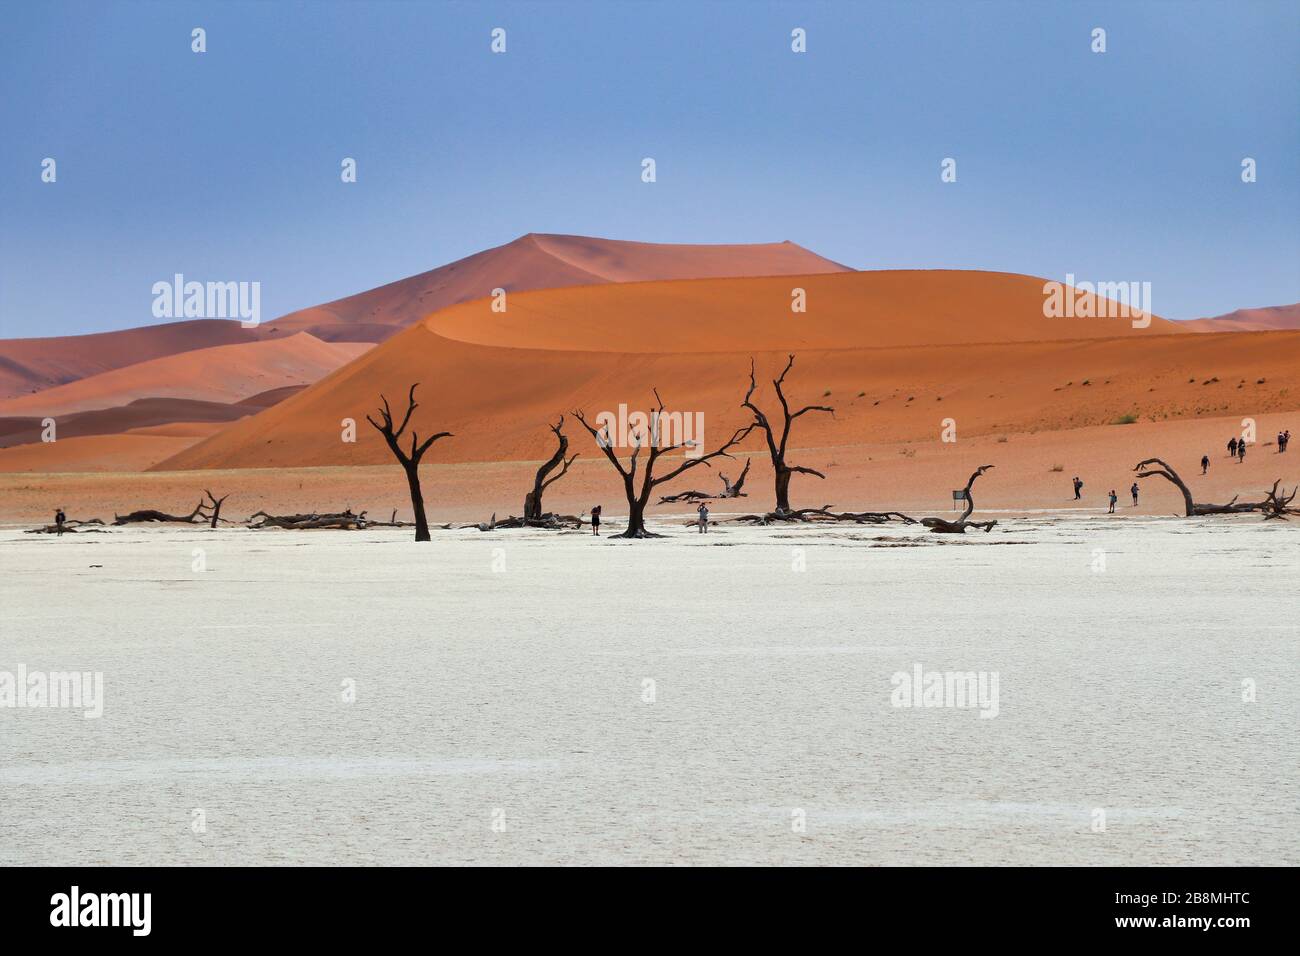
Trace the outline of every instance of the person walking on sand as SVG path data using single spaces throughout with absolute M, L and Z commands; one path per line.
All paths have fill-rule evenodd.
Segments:
M 1238 463 L 1243 463 L 1246 455 L 1247 447 L 1247 443 L 1244 438 L 1239 442 L 1238 449 Z
M 1076 476 L 1073 478 L 1074 496 L 1074 500 L 1081 500 L 1081 490 L 1083 486 L 1083 482 Z
M 1134 507 L 1138 506 L 1139 488 L 1138 484 L 1134 482 L 1130 489 Z
M 701 502 L 697 508 L 699 533 L 707 533 L 708 520 L 709 514 L 706 503 Z
M 1238 442 L 1237 438 L 1233 435 L 1228 444 L 1229 457 L 1236 457 L 1237 453 Z
M 1114 489 L 1112 489 L 1109 494 L 1109 513 L 1114 515 L 1116 505 L 1118 498 Z
M 56 532 L 59 537 L 64 533 L 65 528 L 66 516 L 62 508 L 58 508 L 56 511 L 55 518 Z
M 592 508 L 591 515 L 591 521 L 593 529 L 593 535 L 598 537 L 601 514 L 601 505 L 597 505 Z
M 1206 475 L 1210 463 L 1210 459 L 1208 455 L 1203 455 L 1202 460 L 1201 458 L 1202 475 Z

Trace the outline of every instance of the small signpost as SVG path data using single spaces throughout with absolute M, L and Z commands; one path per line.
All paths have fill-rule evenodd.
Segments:
M 958 510 L 961 507 L 959 503 L 967 500 L 967 492 L 963 489 L 953 490 L 952 494 L 954 503 L 954 510 Z

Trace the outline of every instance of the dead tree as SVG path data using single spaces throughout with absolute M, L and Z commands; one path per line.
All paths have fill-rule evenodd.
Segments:
M 223 503 L 229 496 L 229 494 L 223 496 L 219 499 L 214 496 L 211 491 L 205 489 L 205 493 L 211 502 L 212 512 L 210 518 L 210 527 L 216 530 L 219 519 L 219 514 Z
M 824 479 L 825 475 L 817 470 L 801 466 L 790 466 L 786 460 L 788 438 L 793 421 L 808 412 L 813 411 L 829 412 L 834 417 L 834 410 L 831 406 L 808 405 L 792 413 L 783 389 L 783 382 L 794 362 L 795 356 L 790 354 L 786 365 L 780 376 L 772 381 L 782 409 L 783 422 L 778 439 L 773 426 L 767 416 L 751 401 L 756 388 L 754 361 L 751 357 L 750 387 L 741 406 L 750 410 L 754 417 L 754 425 L 762 429 L 765 436 L 775 475 L 776 511 L 791 511 L 789 500 L 789 486 L 792 475 L 796 473 L 807 474 Z
M 746 496 L 741 490 L 753 459 L 747 459 L 746 464 L 738 480 L 734 485 L 730 483 L 725 474 L 718 475 L 724 486 L 722 493 L 713 494 L 696 490 L 687 491 L 659 498 L 658 504 L 688 502 L 694 503 L 698 501 L 734 498 Z
M 724 492 L 718 497 L 725 498 L 735 498 L 745 496 L 741 489 L 742 489 L 753 459 L 747 458 L 745 466 L 735 484 L 730 483 L 724 474 L 719 474 L 724 486 Z
M 712 500 L 717 496 L 696 490 L 691 490 L 668 496 L 661 496 L 658 501 L 659 504 L 688 502 L 693 503 L 700 501 Z
M 1271 491 L 1267 492 L 1266 500 L 1262 503 L 1265 520 L 1274 519 L 1288 520 L 1288 515 L 1300 515 L 1300 508 L 1290 507 L 1300 490 L 1300 486 L 1294 488 L 1290 495 L 1286 495 L 1284 487 L 1279 490 L 1281 479 L 1275 481 Z
M 26 530 L 25 533 L 46 534 L 77 533 L 79 528 L 82 533 L 106 533 L 102 528 L 104 522 L 98 518 L 85 520 L 66 519 L 62 527 L 56 524 L 52 524 Z
M 390 449 L 403 468 L 407 478 L 416 524 L 416 541 L 430 541 L 431 537 L 425 511 L 418 470 L 421 459 L 432 444 L 445 437 L 453 437 L 451 432 L 438 432 L 420 443 L 417 433 L 412 429 L 409 453 L 404 451 L 399 440 L 405 431 L 413 413 L 418 406 L 414 399 L 414 392 L 419 383 L 411 384 L 408 396 L 408 407 L 400 425 L 394 430 L 393 420 L 386 397 L 381 393 L 382 408 L 378 410 L 383 420 L 382 426 L 367 414 L 367 419 L 374 428 L 382 434 Z
M 1159 458 L 1151 458 L 1139 462 L 1134 468 L 1139 479 L 1154 476 L 1163 477 L 1175 485 L 1183 496 L 1186 516 L 1200 516 L 1220 514 L 1243 513 L 1264 510 L 1266 502 L 1237 504 L 1237 496 L 1225 504 L 1196 503 L 1187 485 L 1172 467 Z
M 193 511 L 186 515 L 175 515 L 155 509 L 144 509 L 131 512 L 125 515 L 115 515 L 113 525 L 154 522 L 171 523 L 184 523 L 188 524 L 209 522 L 211 527 L 215 529 L 221 505 L 228 495 L 216 500 L 209 490 L 204 492 L 213 504 L 208 505 L 201 499 Z M 212 513 L 208 514 L 205 509 L 212 506 Z
M 535 477 L 533 489 L 525 496 L 523 517 L 525 521 L 543 521 L 542 500 L 545 489 L 564 475 L 574 460 L 578 457 L 577 453 L 566 460 L 565 456 L 569 443 L 568 438 L 562 431 L 564 420 L 562 415 L 557 424 L 549 426 L 558 440 L 558 447 L 551 457 L 538 468 Z M 561 469 L 556 475 L 546 477 L 557 468 Z
M 974 509 L 972 493 L 973 483 L 994 465 L 981 465 L 971 476 L 964 489 L 965 511 L 957 521 L 934 517 L 922 518 L 921 523 L 935 533 L 957 533 L 964 534 L 968 528 L 980 528 L 986 532 L 997 524 L 996 520 L 985 522 L 974 522 L 968 520 Z
M 721 519 L 719 523 L 730 521 L 764 526 L 775 523 L 786 523 L 809 522 L 813 523 L 846 522 L 861 524 L 881 524 L 896 520 L 906 524 L 917 524 L 918 520 L 899 512 L 831 512 L 831 505 L 827 504 L 819 508 L 810 508 L 791 511 L 775 511 L 764 514 L 753 514 L 743 515 L 728 519 Z
M 616 537 L 627 538 L 650 538 L 663 536 L 648 531 L 645 525 L 645 511 L 654 488 L 701 464 L 710 467 L 709 460 L 719 457 L 730 457 L 729 450 L 746 438 L 755 426 L 752 424 L 736 431 L 728 441 L 715 450 L 692 457 L 684 457 L 681 464 L 661 476 L 654 476 L 655 466 L 663 455 L 686 446 L 686 442 L 664 445 L 659 444 L 659 427 L 664 415 L 664 403 L 655 389 L 657 408 L 651 415 L 651 423 L 648 435 L 643 428 L 636 433 L 628 463 L 624 465 L 614 449 L 614 442 L 606 425 L 601 431 L 589 424 L 583 411 L 577 410 L 572 414 L 591 435 L 622 478 L 629 511 L 627 530 Z M 640 454 L 649 445 L 638 489 L 636 482 Z
M 272 515 L 262 511 L 256 512 L 248 518 L 250 528 L 256 530 L 271 528 L 291 530 L 328 529 L 351 530 L 364 529 L 369 526 L 365 510 L 356 515 L 350 508 L 340 513 L 318 513 L 283 515 Z

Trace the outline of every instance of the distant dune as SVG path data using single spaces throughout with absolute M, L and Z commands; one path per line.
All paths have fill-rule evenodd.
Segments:
M 494 288 L 516 291 L 632 280 L 844 271 L 845 267 L 788 242 L 712 246 L 620 241 L 564 235 L 530 235 L 426 272 L 245 330 L 236 320 L 200 319 L 80 336 L 0 340 L 0 415 L 52 414 L 124 405 L 139 398 L 178 395 L 189 398 L 212 398 L 212 391 L 190 389 L 190 369 L 226 363 L 227 354 L 205 355 L 196 361 L 138 367 L 141 363 L 216 347 L 289 338 L 302 331 L 328 342 L 380 342 L 442 307 L 488 296 Z M 235 375 L 220 395 L 223 402 L 239 388 L 273 388 L 263 382 Z M 13 405 L 3 401 L 41 392 L 44 397 Z M 336 365 L 326 362 L 304 381 L 314 381 Z M 127 375 L 103 378 L 105 372 L 135 366 Z M 80 389 L 54 390 L 95 376 Z M 301 363 L 296 376 L 312 374 L 311 363 Z M 206 376 L 209 386 L 217 379 L 210 371 Z
M 154 462 L 185 449 L 222 426 L 209 423 L 184 424 L 172 423 L 165 434 L 159 434 L 150 429 L 112 434 L 65 438 L 52 443 L 27 444 L 0 449 L 0 473 L 21 473 L 28 472 L 53 473 L 142 472 Z
M 306 385 L 296 385 L 271 390 L 238 402 L 228 403 L 176 398 L 141 398 L 124 405 L 76 413 L 58 417 L 56 436 L 60 440 L 93 435 L 114 434 L 129 431 L 134 434 L 163 434 L 172 437 L 203 437 L 219 428 L 196 430 L 196 423 L 219 425 L 251 415 L 301 390 Z M 0 417 L 0 448 L 42 441 L 43 417 L 19 417 Z
M 118 368 L 40 392 L 0 402 L 0 417 L 57 417 L 98 409 L 122 406 L 140 399 L 168 398 L 212 402 L 234 402 L 268 390 L 310 383 L 346 363 L 372 346 L 364 343 L 326 343 L 304 332 L 282 338 L 187 351 Z
M 1300 303 L 1290 305 L 1260 308 L 1242 309 L 1220 316 L 1185 321 L 1181 324 L 1196 332 L 1260 331 L 1300 329 Z
M 61 385 L 134 364 L 170 355 L 218 346 L 257 341 L 267 334 L 264 328 L 243 329 L 237 321 L 213 319 L 184 321 L 111 332 L 70 336 L 0 340 L 0 399 L 6 399 Z
M 1141 420 L 1268 412 L 1294 407 L 1300 384 L 1300 366 L 1290 358 L 1300 346 L 1300 332 L 1193 335 L 1158 317 L 1146 330 L 1116 319 L 1047 319 L 1042 316 L 1042 280 L 1017 275 L 971 272 L 880 272 L 765 279 L 641 283 L 519 294 L 506 314 L 490 313 L 486 301 L 451 307 L 395 337 L 315 385 L 252 418 L 244 419 L 156 466 L 160 469 L 276 467 L 384 463 L 390 454 L 365 421 L 382 391 L 400 405 L 411 382 L 421 382 L 415 426 L 456 432 L 436 449 L 440 463 L 539 459 L 550 451 L 546 422 L 579 406 L 589 413 L 649 408 L 655 385 L 672 410 L 704 413 L 712 442 L 745 421 L 740 409 L 751 353 L 758 359 L 762 401 L 772 403 L 770 380 L 789 350 L 800 356 L 790 380 L 792 401 L 834 404 L 836 416 L 807 416 L 797 436 L 801 448 L 937 438 L 946 418 L 955 418 L 960 435 L 1082 428 L 1138 416 Z M 789 305 L 792 284 L 806 289 L 809 312 L 792 315 Z M 356 443 L 341 442 L 338 423 L 348 417 L 358 422 Z M 587 436 L 571 424 L 576 448 L 595 453 Z
M 709 245 L 643 243 L 564 235 L 528 234 L 503 246 L 492 248 L 433 270 L 329 303 L 290 314 L 274 322 L 279 329 L 308 331 L 324 340 L 378 342 L 446 306 L 489 297 L 497 287 L 509 292 L 644 280 L 803 274 L 852 271 L 792 243 Z

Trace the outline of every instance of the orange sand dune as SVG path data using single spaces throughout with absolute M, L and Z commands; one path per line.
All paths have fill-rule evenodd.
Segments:
M 439 268 L 320 306 L 292 313 L 275 321 L 274 328 L 308 332 L 330 341 L 380 341 L 448 305 L 489 297 L 497 287 L 510 292 L 640 280 L 823 273 L 849 270 L 792 243 L 709 245 L 641 243 L 576 236 L 528 234 L 502 246 L 489 249 Z
M 493 289 L 523 290 L 621 281 L 719 276 L 749 276 L 842 271 L 846 268 L 789 242 L 764 244 L 700 245 L 642 243 L 573 236 L 532 234 L 432 270 L 327 304 L 305 309 L 248 330 L 229 320 L 190 320 L 90 335 L 0 340 L 0 399 L 13 398 L 165 356 L 218 346 L 280 338 L 305 330 L 326 341 L 378 343 L 444 306 L 490 295 Z
M 70 336 L 0 340 L 0 400 L 50 388 L 122 367 L 170 355 L 217 346 L 257 341 L 270 333 L 264 328 L 243 329 L 238 321 L 214 319 L 184 321 L 104 333 Z
M 512 298 L 505 313 L 492 311 L 489 299 L 461 304 L 429 316 L 428 327 L 445 338 L 499 347 L 640 353 L 859 348 L 1100 338 L 1182 332 L 1179 324 L 1155 317 L 1148 328 L 1134 329 L 1129 318 L 1045 318 L 1043 279 L 1013 274 L 934 270 L 855 272 L 818 275 L 652 282 L 537 291 Z M 793 289 L 803 289 L 807 312 L 792 312 Z
M 1192 331 L 1201 332 L 1290 330 L 1300 329 L 1300 303 L 1290 305 L 1239 310 L 1220 316 L 1190 320 L 1182 323 Z
M 1133 415 L 1146 421 L 1282 411 L 1300 406 L 1300 332 L 1190 335 L 1157 318 L 1148 329 L 1133 329 L 1126 319 L 1043 319 L 1041 280 L 995 273 L 848 273 L 787 279 L 716 280 L 633 284 L 519 294 L 504 315 L 487 312 L 483 302 L 457 306 L 414 326 L 297 395 L 162 462 L 158 469 L 287 467 L 384 463 L 391 455 L 365 420 L 383 390 L 400 409 L 410 383 L 422 382 L 414 423 L 420 431 L 451 430 L 456 436 L 437 445 L 433 460 L 448 462 L 535 460 L 550 454 L 548 421 L 579 406 L 591 415 L 620 408 L 648 411 L 656 385 L 671 410 L 704 413 L 709 445 L 746 420 L 740 408 L 751 353 L 758 358 L 762 402 L 772 407 L 771 380 L 790 350 L 800 355 L 788 389 L 793 401 L 835 405 L 836 416 L 807 415 L 796 439 L 803 448 L 936 439 L 945 419 L 953 418 L 961 436 L 1103 425 Z M 792 280 L 808 289 L 809 313 L 797 316 L 763 303 L 786 301 Z M 345 419 L 356 421 L 356 442 L 343 441 Z M 579 447 L 590 439 L 571 423 Z
M 101 434 L 114 434 L 130 431 L 137 433 L 144 427 L 160 427 L 169 423 L 188 422 L 226 423 L 255 413 L 263 406 L 252 406 L 239 403 L 222 403 L 166 398 L 145 398 L 120 406 L 77 413 L 58 418 L 56 435 L 59 440 Z M 0 418 L 0 448 L 42 441 L 43 418 L 33 417 Z
M 188 435 L 166 435 L 126 433 L 66 438 L 50 443 L 35 443 L 0 449 L 0 472 L 27 473 L 56 473 L 135 472 L 144 471 L 153 463 L 175 454 L 192 445 L 208 433 L 195 424 Z M 208 423 L 208 430 L 219 427 Z
M 325 343 L 304 332 L 282 338 L 213 347 L 174 354 L 122 367 L 37 393 L 0 402 L 0 416 L 58 416 L 124 405 L 142 398 L 170 398 L 216 402 L 233 402 L 273 389 L 313 382 L 371 347 L 363 343 Z

